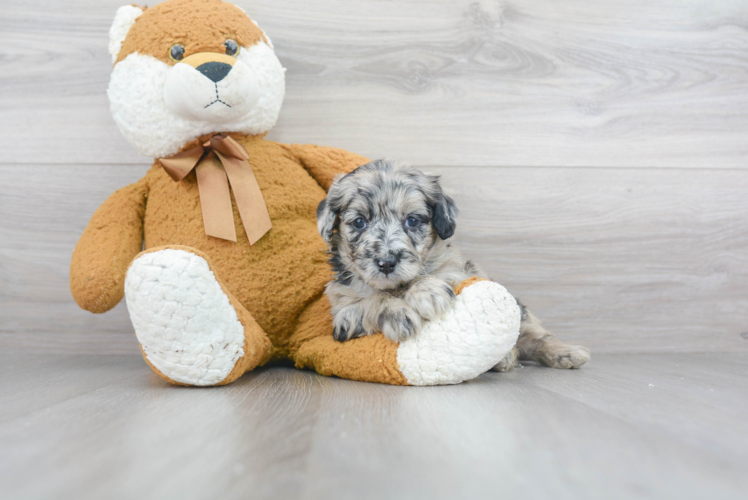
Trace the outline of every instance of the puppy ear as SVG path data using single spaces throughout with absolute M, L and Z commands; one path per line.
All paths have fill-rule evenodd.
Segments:
M 113 23 L 109 31 L 109 52 L 112 57 L 112 63 L 116 62 L 117 58 L 127 34 L 129 30 L 135 22 L 136 18 L 140 16 L 145 10 L 137 5 L 127 5 L 119 8 L 116 13 Z
M 438 181 L 438 177 L 434 176 L 431 180 L 431 190 L 430 197 L 433 204 L 433 216 L 432 223 L 438 235 L 441 239 L 445 240 L 453 236 L 456 228 L 456 218 L 458 214 L 458 209 L 453 199 L 444 193 Z
M 456 217 L 458 213 L 458 210 L 452 198 L 445 194 L 443 194 L 440 202 L 437 203 L 434 209 L 433 224 L 438 235 L 441 239 L 445 240 L 453 236 L 456 228 Z
M 323 199 L 319 204 L 317 208 L 317 218 L 318 230 L 323 239 L 329 244 L 332 239 L 333 234 L 337 224 L 338 213 L 330 208 L 330 204 L 328 201 L 329 195 L 328 198 Z

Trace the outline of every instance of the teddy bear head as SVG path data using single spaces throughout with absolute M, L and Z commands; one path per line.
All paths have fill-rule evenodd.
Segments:
M 235 5 L 219 0 L 169 0 L 150 8 L 129 5 L 119 8 L 110 31 L 110 50 L 114 65 L 108 90 L 113 117 L 125 137 L 142 153 L 152 157 L 163 157 L 177 153 L 186 144 L 211 133 L 232 132 L 255 135 L 266 133 L 276 122 L 285 92 L 285 70 L 275 55 L 270 39 L 244 11 Z

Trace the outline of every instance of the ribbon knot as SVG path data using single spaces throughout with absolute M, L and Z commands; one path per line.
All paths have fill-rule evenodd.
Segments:
M 272 225 L 262 193 L 248 161 L 249 155 L 244 146 L 231 137 L 224 134 L 217 134 L 205 142 L 185 151 L 159 160 L 166 173 L 175 181 L 180 182 L 195 168 L 205 231 L 206 235 L 237 242 L 229 185 L 229 181 L 233 191 L 240 217 L 251 246 L 272 228 Z

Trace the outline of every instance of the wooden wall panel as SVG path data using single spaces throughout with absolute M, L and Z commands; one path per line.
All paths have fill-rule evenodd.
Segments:
M 458 236 L 465 251 L 534 308 L 563 337 L 606 352 L 748 350 L 746 161 L 748 149 L 748 3 L 730 0 L 677 2 L 613 1 L 370 0 L 349 2 L 237 0 L 269 34 L 287 71 L 287 101 L 270 138 L 287 142 L 314 142 L 342 147 L 371 157 L 396 156 L 441 174 L 463 209 Z M 140 177 L 152 160 L 139 155 L 122 137 L 110 116 L 105 93 L 111 68 L 106 34 L 120 0 L 4 0 L 0 13 L 0 132 L 5 144 L 0 153 L 0 348 L 62 352 L 132 352 L 136 348 L 124 306 L 100 317 L 78 310 L 67 288 L 70 253 L 89 217 L 110 192 Z
M 290 0 L 283 2 L 237 0 L 259 22 L 275 42 L 278 55 L 289 70 L 287 100 L 279 122 L 270 136 L 286 142 L 313 142 L 342 147 L 369 156 L 397 156 L 421 164 L 451 165 L 574 166 L 744 167 L 748 148 L 748 31 L 748 2 L 699 0 L 687 2 L 548 0 L 509 1 L 441 0 L 416 1 L 376 0 L 339 2 Z M 13 148 L 0 149 L 0 162 L 115 163 L 144 161 L 123 139 L 110 119 L 105 94 L 110 68 L 106 34 L 119 0 L 82 1 L 5 0 L 0 15 L 0 56 L 5 64 L 0 80 L 0 133 Z
M 600 352 L 715 351 L 748 350 L 748 340 L 740 336 L 748 330 L 748 200 L 748 173 L 740 170 L 425 167 L 443 176 L 443 184 L 462 209 L 456 238 L 466 254 L 528 304 L 564 339 L 585 344 Z M 124 306 L 104 315 L 93 315 L 78 309 L 68 291 L 68 268 L 71 252 L 90 215 L 109 193 L 142 176 L 146 167 L 107 165 L 86 167 L 25 165 L 1 167 L 0 218 L 0 346 L 18 349 L 87 352 L 135 352 L 136 348 Z M 31 178 L 36 189 L 28 192 Z
M 105 315 L 94 315 L 78 308 L 69 291 L 69 267 L 72 250 L 94 211 L 112 192 L 142 177 L 148 168 L 126 165 L 77 166 L 67 165 L 0 165 L 0 242 L 0 347 L 33 351 L 114 353 L 119 352 L 137 352 L 137 347 L 124 303 Z
M 748 350 L 748 245 L 748 172 L 737 170 L 514 168 L 442 168 L 435 169 L 462 209 L 457 235 L 464 252 L 535 311 L 557 335 L 605 351 L 673 351 Z

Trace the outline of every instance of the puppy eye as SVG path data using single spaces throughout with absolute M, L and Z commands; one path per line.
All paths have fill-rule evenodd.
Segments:
M 175 44 L 170 47 L 169 55 L 170 59 L 176 62 L 181 61 L 184 57 L 185 49 L 183 45 L 179 44 Z
M 365 219 L 361 217 L 359 217 L 352 222 L 353 227 L 360 230 L 365 228 L 367 223 Z
M 411 216 L 406 219 L 406 226 L 410 228 L 414 228 L 418 226 L 419 225 L 421 221 L 417 218 L 413 216 Z
M 226 54 L 230 56 L 235 56 L 237 55 L 239 51 L 239 47 L 237 43 L 237 42 L 232 39 L 228 39 L 224 42 L 225 52 Z

